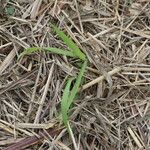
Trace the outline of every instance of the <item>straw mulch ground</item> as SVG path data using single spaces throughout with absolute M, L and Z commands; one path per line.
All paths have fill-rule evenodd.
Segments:
M 150 48 L 150 0 L 48 0 L 17 0 L 0 0 L 0 150 L 17 150 L 21 149 L 28 150 L 71 150 L 75 149 L 86 150 L 137 150 L 150 149 Z M 19 54 L 26 48 L 35 46 L 46 47 L 55 47 L 67 49 L 66 45 L 57 36 L 50 27 L 50 23 L 55 24 L 75 41 L 80 48 L 86 55 L 89 61 L 83 84 L 84 89 L 79 94 L 71 110 L 70 122 L 75 141 L 72 140 L 64 126 L 59 123 L 60 102 L 65 83 L 70 76 L 76 76 L 79 70 L 80 60 L 58 55 L 48 52 L 39 52 L 24 56 L 22 59 L 18 59 Z

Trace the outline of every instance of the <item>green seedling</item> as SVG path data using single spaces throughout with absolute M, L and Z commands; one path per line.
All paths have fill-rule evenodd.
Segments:
M 81 51 L 77 45 L 62 31 L 58 28 L 56 26 L 52 25 L 52 26 L 54 30 L 67 46 L 68 46 L 69 50 L 64 50 L 59 48 L 49 47 L 41 47 L 43 48 L 37 47 L 32 47 L 25 49 L 25 51 L 20 54 L 19 57 L 19 58 L 25 56 L 23 55 L 28 55 L 36 52 L 43 51 L 48 51 L 56 54 L 63 55 L 75 58 L 79 58 L 80 60 L 84 61 L 83 65 L 81 62 L 81 68 L 79 72 L 77 77 L 76 77 L 74 85 L 72 89 L 71 88 L 71 84 L 74 79 L 75 78 L 70 78 L 67 83 L 62 96 L 61 105 L 61 117 L 63 122 L 71 136 L 72 136 L 73 133 L 71 127 L 70 129 L 69 118 L 69 111 L 76 97 L 80 87 L 85 70 L 85 69 L 87 65 L 86 55 L 82 52 Z

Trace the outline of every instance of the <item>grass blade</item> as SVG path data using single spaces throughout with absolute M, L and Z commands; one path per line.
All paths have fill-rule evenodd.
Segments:
M 81 83 L 82 78 L 84 74 L 86 66 L 87 66 L 87 60 L 85 61 L 84 62 L 81 69 L 80 70 L 79 74 L 73 87 L 70 94 L 68 102 L 68 110 L 73 101 L 79 89 L 79 87 Z
M 73 79 L 74 78 L 69 79 L 63 93 L 61 104 L 61 111 L 63 122 L 68 129 L 69 116 L 68 115 L 69 109 L 73 101 L 74 100 L 79 88 L 80 84 L 81 84 L 81 80 L 85 71 L 86 65 L 87 65 L 87 61 L 86 60 L 83 64 L 81 69 L 80 70 L 79 74 L 73 87 L 71 91 L 70 92 L 71 83 Z
M 19 58 L 25 55 L 28 55 L 35 52 L 42 50 L 53 52 L 53 53 L 67 56 L 71 57 L 75 57 L 77 56 L 73 54 L 73 52 L 65 50 L 59 48 L 47 47 L 42 48 L 38 47 L 31 47 L 26 49 L 25 50 L 25 51 L 20 54 L 19 57 Z
M 38 51 L 42 49 L 41 48 L 35 47 L 31 47 L 26 49 L 19 55 L 18 60 L 21 56 L 22 57 L 25 55 L 29 55 L 30 54 Z
M 63 94 L 61 102 L 61 110 L 62 118 L 63 122 L 67 128 L 68 118 L 68 100 L 70 92 L 70 89 L 71 83 L 73 79 L 69 79 L 65 88 Z
M 43 49 L 54 53 L 63 55 L 72 57 L 76 57 L 73 53 L 73 52 L 61 49 L 57 48 L 49 47 L 51 48 L 45 47 L 47 48 L 43 48 Z
M 65 34 L 65 33 L 55 26 L 53 24 L 52 26 L 54 30 L 58 35 L 64 42 L 69 48 L 72 52 L 73 50 L 74 55 L 75 55 L 81 59 L 81 60 L 85 60 L 86 57 L 84 53 L 82 53 L 78 46 L 71 40 L 73 39 L 71 39 L 66 35 Z

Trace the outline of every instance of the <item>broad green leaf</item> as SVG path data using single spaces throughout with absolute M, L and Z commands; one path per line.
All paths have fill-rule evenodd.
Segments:
M 85 60 L 86 57 L 84 53 L 82 53 L 78 46 L 73 42 L 71 38 L 70 38 L 66 35 L 65 35 L 63 31 L 62 31 L 58 28 L 56 26 L 52 25 L 52 26 L 54 30 L 58 35 L 64 42 L 69 48 L 72 52 L 73 50 L 74 55 L 75 55 L 81 59 L 81 60 Z
M 68 100 L 70 92 L 70 89 L 71 83 L 73 79 L 69 79 L 65 88 L 63 94 L 61 102 L 61 111 L 63 123 L 64 123 L 67 128 L 68 116 Z

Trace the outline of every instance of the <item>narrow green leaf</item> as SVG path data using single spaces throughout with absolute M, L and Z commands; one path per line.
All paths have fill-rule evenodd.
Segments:
M 87 66 L 87 60 L 85 60 L 83 64 L 81 69 L 80 70 L 79 74 L 73 87 L 70 94 L 68 101 L 68 108 L 67 108 L 68 110 L 73 101 L 79 89 L 79 87 L 81 83 L 82 78 L 84 74 L 86 66 Z
M 58 28 L 56 26 L 52 25 L 52 26 L 54 30 L 64 42 L 69 48 L 69 49 L 73 51 L 74 55 L 75 55 L 81 59 L 81 60 L 85 60 L 86 57 L 84 53 L 82 53 L 78 46 L 73 42 L 71 38 L 70 38 L 66 35 L 65 35 L 63 31 L 62 31 Z
M 69 51 L 57 48 L 49 47 L 50 48 L 46 47 L 45 49 L 45 47 L 42 49 L 53 52 L 54 53 L 63 55 L 73 57 L 77 57 L 70 51 Z
M 68 116 L 68 100 L 70 92 L 70 89 L 71 83 L 73 79 L 71 79 L 73 78 L 69 79 L 65 88 L 63 94 L 61 102 L 61 111 L 63 123 L 64 123 L 67 128 L 68 119 L 69 121 Z
M 42 49 L 41 48 L 35 47 L 31 47 L 26 49 L 19 55 L 18 60 L 21 56 L 22 57 L 25 55 L 29 55 L 30 54 L 38 51 Z
M 70 89 L 71 83 L 73 79 L 69 79 L 65 88 L 64 91 L 62 98 L 61 105 L 61 110 L 63 122 L 65 124 L 66 128 L 69 120 L 69 118 L 68 114 L 70 106 L 75 98 L 76 95 L 79 89 L 79 87 L 81 83 L 82 78 L 84 74 L 87 63 L 87 61 L 85 61 L 82 66 L 82 68 L 81 68 L 76 80 L 76 81 L 70 93 Z
M 41 47 L 31 47 L 26 49 L 25 50 L 25 51 L 20 54 L 19 57 L 19 58 L 25 55 L 28 55 L 32 53 L 36 52 L 40 50 L 43 50 L 53 52 L 53 53 L 67 56 L 71 57 L 75 57 L 77 56 L 73 54 L 73 52 L 61 49 L 57 48 L 49 47 L 39 48 Z
M 31 54 L 31 53 L 39 51 L 41 48 L 37 47 L 32 47 L 25 49 L 26 50 L 22 53 L 27 54 Z

